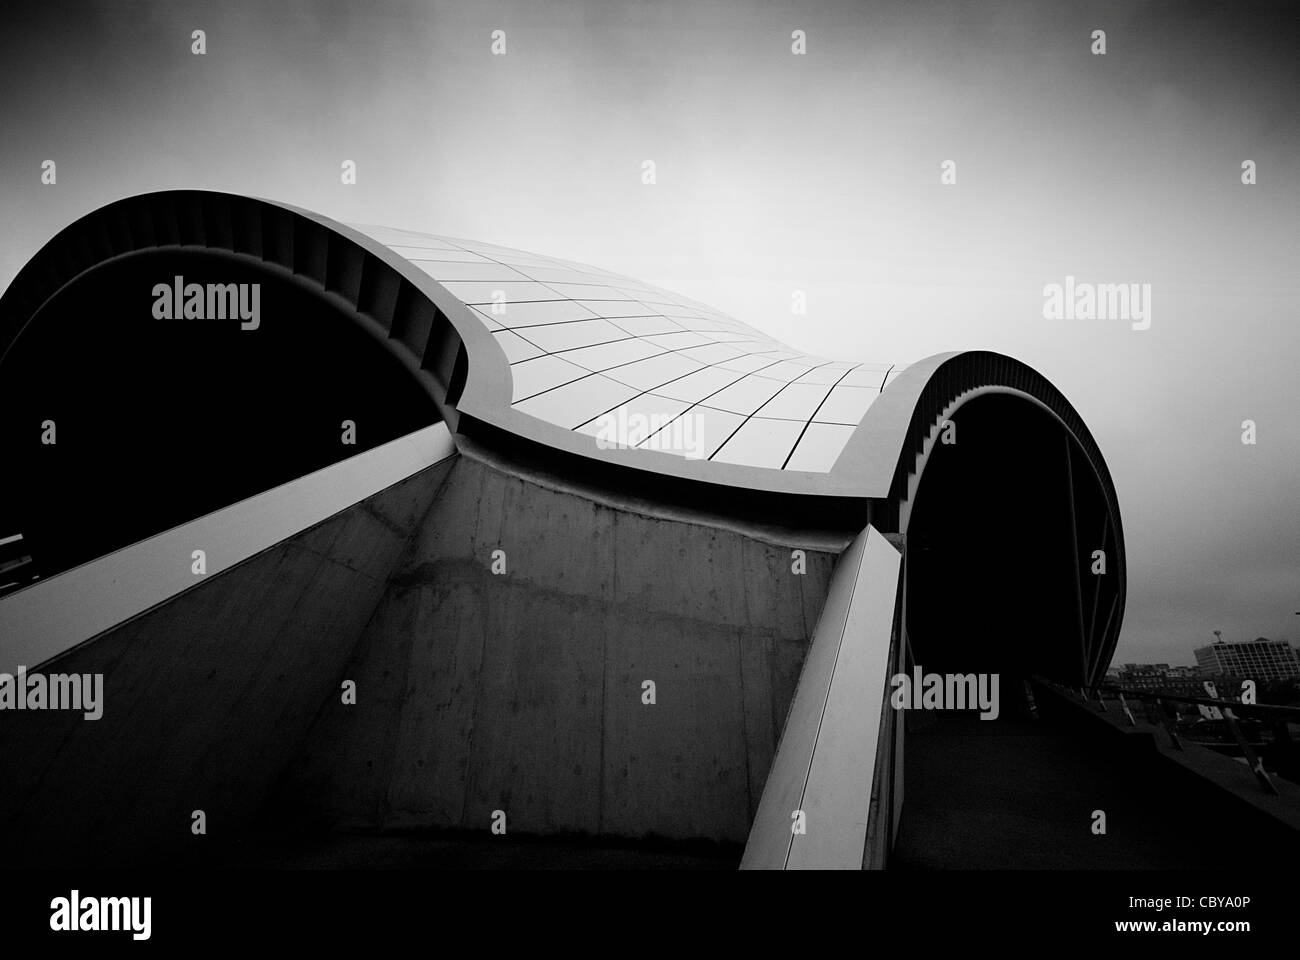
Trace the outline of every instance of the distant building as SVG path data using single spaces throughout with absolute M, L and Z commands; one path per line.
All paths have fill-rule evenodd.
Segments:
M 1231 679 L 1205 672 L 1199 667 L 1187 665 L 1172 666 L 1166 663 L 1146 664 L 1127 663 L 1108 676 L 1121 688 L 1131 691 L 1152 691 L 1174 696 L 1195 697 L 1204 697 L 1208 695 L 1204 685 L 1206 680 L 1217 681 L 1228 680 L 1225 689 L 1235 689 L 1236 685 Z
M 1120 670 L 1117 678 L 1120 685 L 1127 689 L 1134 690 L 1162 690 L 1166 688 L 1170 667 L 1168 663 L 1148 664 L 1125 663 Z
M 1220 642 L 1194 649 L 1195 656 L 1202 673 L 1227 675 L 1261 682 L 1300 676 L 1300 655 L 1287 641 L 1260 639 L 1231 643 Z

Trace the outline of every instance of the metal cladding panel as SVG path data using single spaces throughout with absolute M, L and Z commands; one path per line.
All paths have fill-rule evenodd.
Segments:
M 368 225 L 353 227 L 411 263 L 463 305 L 497 343 L 509 366 L 510 388 L 493 401 L 521 413 L 604 444 L 766 470 L 828 473 L 896 365 L 835 361 L 803 354 L 708 306 L 651 285 L 590 266 L 484 243 Z
M 742 869 L 858 869 L 862 868 L 887 675 L 901 557 L 895 546 L 869 525 L 845 552 L 837 566 L 751 831 L 741 865 Z M 806 832 L 794 833 L 794 812 L 803 812 Z

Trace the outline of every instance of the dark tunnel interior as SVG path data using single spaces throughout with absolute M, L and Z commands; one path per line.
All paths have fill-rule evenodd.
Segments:
M 21 534 L 20 550 L 33 558 L 18 575 L 0 576 L 0 591 L 17 589 L 36 576 L 48 577 L 436 422 L 440 417 L 431 400 L 384 346 L 364 331 L 342 305 L 300 279 L 218 251 L 179 248 L 117 259 L 79 276 L 46 302 L 0 362 L 0 448 L 6 451 L 0 512 L 0 538 Z M 190 284 L 259 284 L 259 327 L 242 330 L 240 318 L 155 318 L 155 285 L 172 283 L 178 275 Z M 344 444 L 344 420 L 355 422 L 355 444 Z M 53 422 L 55 444 L 45 443 L 49 420 Z
M 952 415 L 956 443 L 937 442 L 923 471 L 907 533 L 907 629 L 912 663 L 928 673 L 1001 673 L 1004 693 L 1020 686 L 1018 679 L 1036 674 L 1076 686 L 1084 682 L 1084 636 L 1091 635 L 1100 580 L 1091 573 L 1091 553 L 1104 526 L 1103 500 L 1097 483 L 1064 427 L 1051 415 L 1021 396 L 986 393 L 967 402 Z

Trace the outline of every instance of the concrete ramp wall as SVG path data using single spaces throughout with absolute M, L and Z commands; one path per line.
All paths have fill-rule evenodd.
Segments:
M 66 711 L 6 711 L 0 719 L 0 840 L 12 865 L 126 865 L 163 856 L 183 856 L 203 841 L 191 835 L 191 811 L 204 810 L 210 844 L 229 840 L 254 818 L 324 702 L 337 699 L 344 666 L 453 459 L 429 467 L 41 666 L 44 673 L 104 674 L 104 713 L 97 721 Z
M 868 526 L 845 552 L 835 575 L 744 853 L 741 869 L 861 869 L 867 859 L 873 796 L 886 795 L 876 777 L 892 767 L 894 739 L 885 715 L 901 558 L 898 549 L 873 527 Z M 892 822 L 893 812 L 888 803 L 875 814 Z M 876 838 L 889 837 L 893 831 L 877 828 Z
M 388 585 L 345 674 L 357 682 L 358 705 L 326 704 L 283 791 L 295 816 L 311 816 L 326 825 L 380 829 L 489 829 L 494 810 L 504 811 L 508 832 L 745 841 L 837 558 L 831 553 L 806 550 L 806 573 L 792 571 L 792 549 L 704 525 L 642 516 L 549 489 L 462 456 L 426 516 L 410 556 Z

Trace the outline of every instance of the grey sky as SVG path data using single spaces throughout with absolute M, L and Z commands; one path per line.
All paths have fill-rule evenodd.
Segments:
M 0 284 L 5 284 L 43 242 L 73 219 L 122 195 L 175 187 L 211 188 L 280 199 L 335 217 L 484 240 L 595 264 L 701 299 L 801 349 L 833 357 L 907 362 L 944 349 L 981 348 L 1009 353 L 1039 369 L 1071 399 L 1095 434 L 1118 487 L 1129 554 L 1129 607 L 1116 659 L 1190 662 L 1192 646 L 1223 636 L 1296 638 L 1300 603 L 1300 430 L 1296 426 L 1300 340 L 1295 293 L 1300 250 L 1300 78 L 1298 30 L 1282 5 L 1169 4 L 561 3 L 511 3 L 185 3 L 104 3 L 55 14 L 46 3 L 6 5 L 0 39 Z M 1151 283 L 1152 328 L 1135 332 L 1126 321 L 1043 320 L 1043 286 L 1071 274 L 1082 281 Z M 1091 30 L 1107 31 L 1107 55 L 1089 54 Z M 190 30 L 207 31 L 207 55 L 190 54 Z M 57 161 L 58 185 L 40 185 L 40 163 Z M 791 55 L 791 30 L 807 31 L 808 54 Z M 490 55 L 492 30 L 506 30 L 507 55 Z M 1245 418 L 1258 422 L 1258 445 L 1239 442 Z M 1241 161 L 1257 162 L 1258 184 L 1241 185 Z M 340 184 L 340 163 L 357 162 L 357 185 Z M 807 291 L 808 315 L 791 314 L 793 290 Z M 957 184 L 940 185 L 942 161 L 956 162 Z M 641 184 L 641 163 L 655 161 L 657 184 Z

